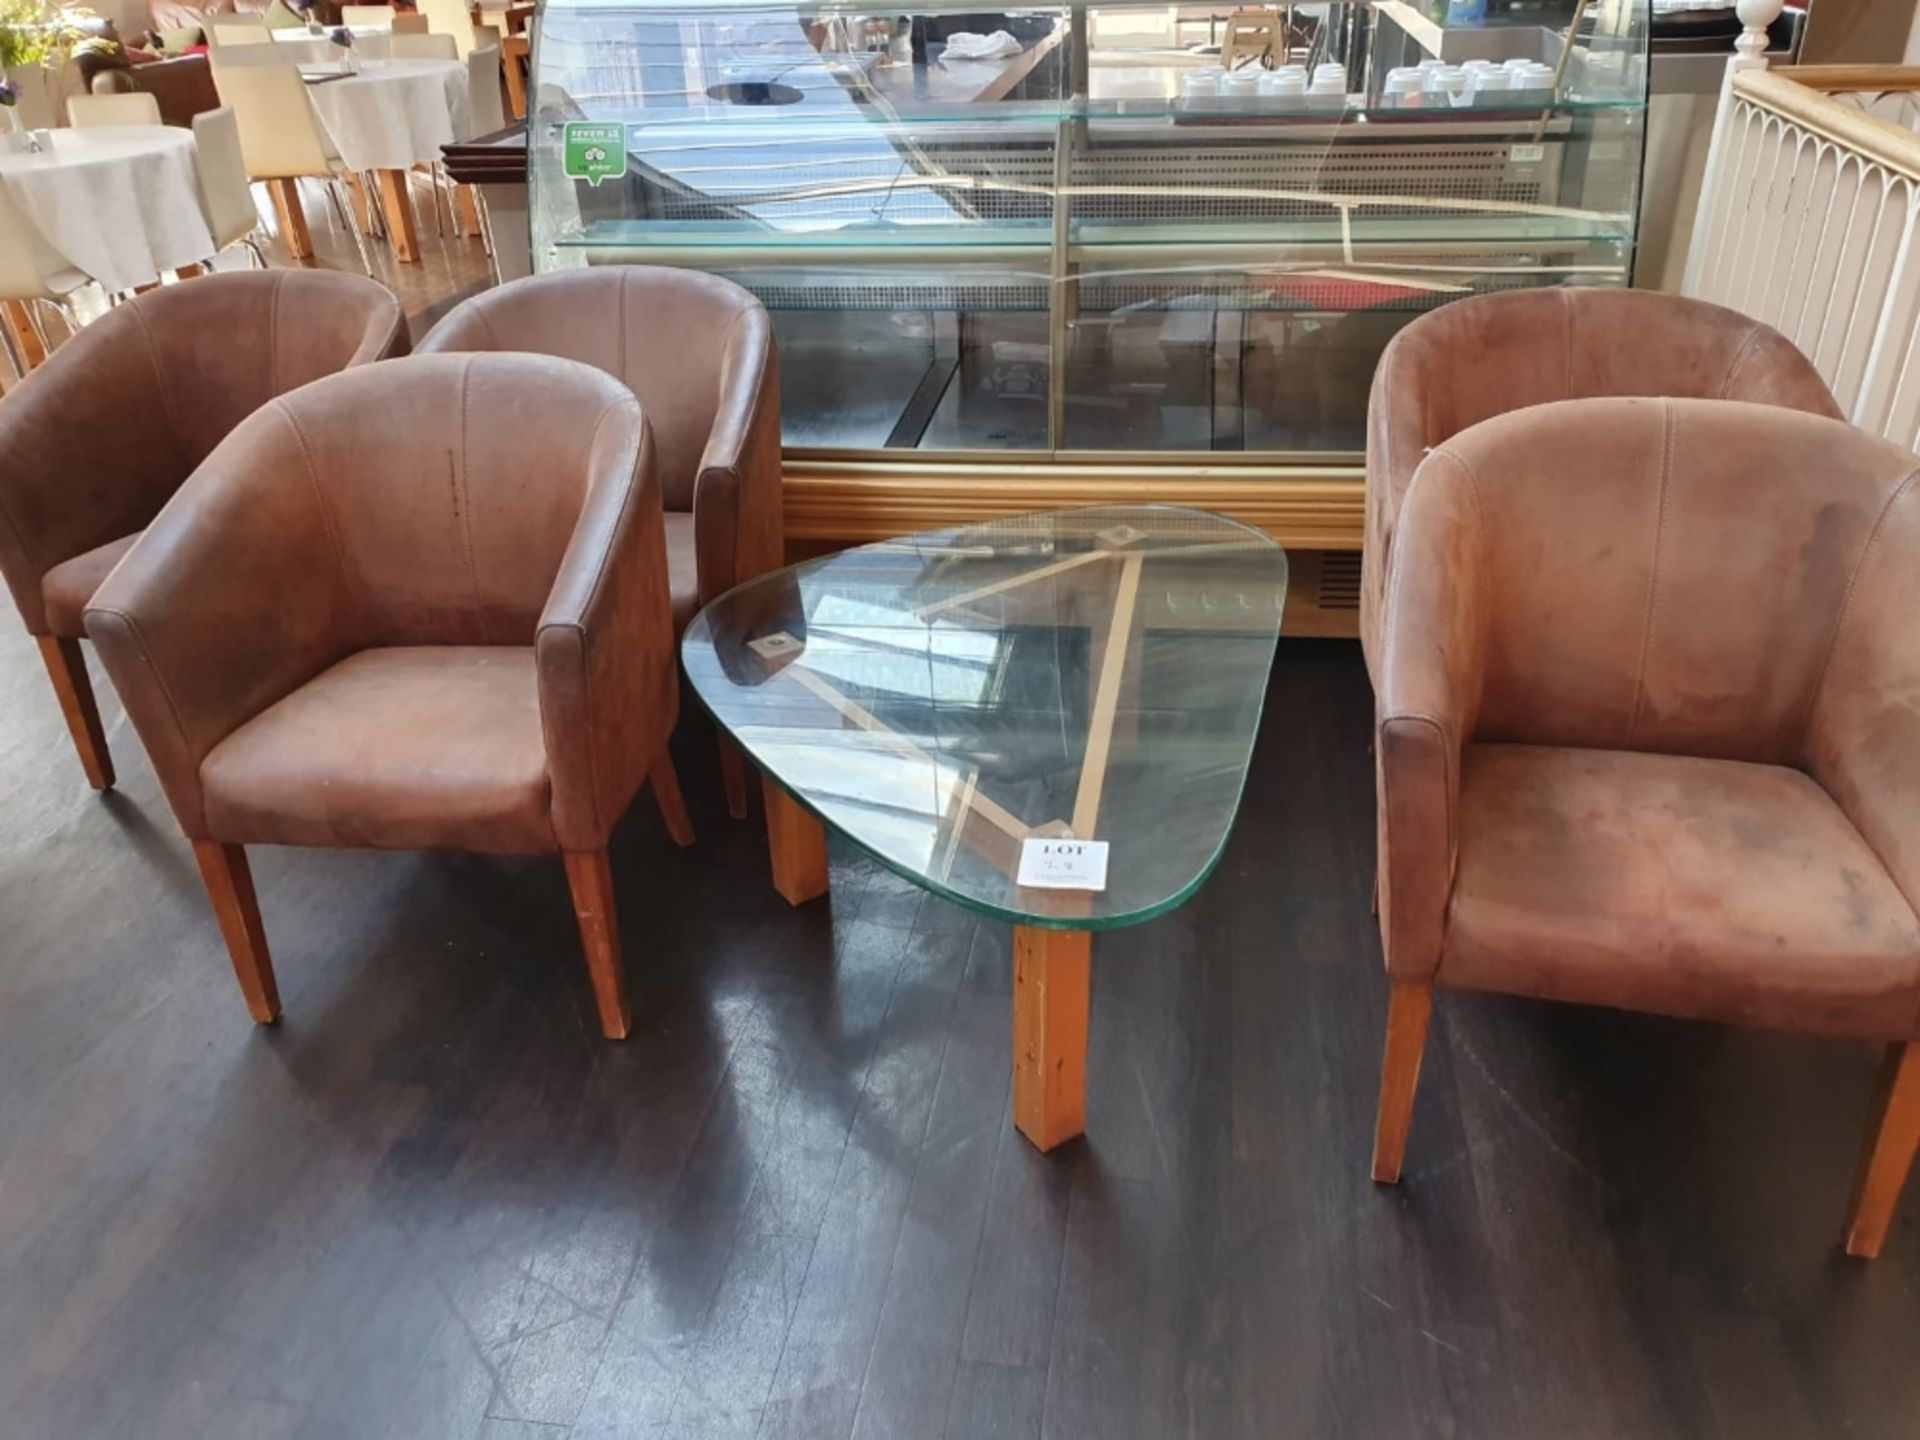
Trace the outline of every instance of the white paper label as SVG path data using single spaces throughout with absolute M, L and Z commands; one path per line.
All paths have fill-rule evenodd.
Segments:
M 1016 877 L 1017 884 L 1023 887 L 1087 891 L 1102 891 L 1106 888 L 1110 842 L 1046 837 L 1030 837 L 1023 840 Z
M 1526 164 L 1541 163 L 1545 158 L 1545 146 L 1540 144 L 1522 144 L 1511 147 L 1510 159 L 1513 163 Z

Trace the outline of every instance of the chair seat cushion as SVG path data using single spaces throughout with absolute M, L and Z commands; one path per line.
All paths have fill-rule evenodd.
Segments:
M 1464 753 L 1458 823 L 1459 853 L 1438 983 L 1767 1027 L 1901 1039 L 1913 1036 L 1920 997 L 1920 920 L 1854 826 L 1816 783 L 1796 770 L 1729 761 L 1551 747 L 1473 745 Z
M 665 515 L 666 544 L 668 559 L 671 612 L 676 639 L 682 635 L 699 608 L 697 558 L 693 514 L 669 511 Z
M 455 849 L 497 853 L 532 853 L 556 849 L 533 649 L 502 647 L 411 647 L 361 651 L 336 664 L 229 735 L 206 756 L 201 769 L 209 833 L 225 842 L 411 849 Z
M 100 586 L 139 537 L 137 532 L 86 552 L 50 569 L 42 578 L 42 594 L 49 634 L 62 638 L 85 638 L 84 610 Z

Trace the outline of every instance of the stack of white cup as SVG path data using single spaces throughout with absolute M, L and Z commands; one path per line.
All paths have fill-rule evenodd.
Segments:
M 1317 108 L 1330 108 L 1336 105 L 1344 107 L 1347 97 L 1347 75 L 1344 65 L 1334 62 L 1321 63 L 1315 70 L 1308 91 L 1310 102 Z
M 1471 95 L 1468 74 L 1464 67 L 1443 64 L 1426 69 L 1423 87 L 1423 103 L 1427 105 L 1463 105 L 1470 102 Z
M 1511 72 L 1504 67 L 1489 60 L 1479 59 L 1467 61 L 1463 68 L 1468 72 L 1468 103 L 1472 103 L 1481 95 L 1487 92 L 1507 91 L 1511 89 Z
M 1417 107 L 1424 80 L 1424 71 L 1418 67 L 1397 67 L 1389 71 L 1383 84 L 1382 97 L 1384 105 L 1391 107 Z
M 1264 75 L 1261 82 L 1261 94 L 1280 108 L 1300 108 L 1309 92 L 1309 80 L 1305 66 L 1291 64 L 1278 67 Z
M 1181 106 L 1186 109 L 1211 110 L 1218 108 L 1221 85 L 1226 73 L 1220 66 L 1208 66 L 1185 71 L 1181 78 Z
M 1504 67 L 1508 73 L 1509 87 L 1515 91 L 1538 92 L 1551 92 L 1554 82 L 1554 69 L 1538 60 L 1522 59 L 1513 59 L 1506 62 Z
M 1253 65 L 1228 72 L 1220 83 L 1221 109 L 1252 110 L 1257 107 L 1257 98 L 1261 91 L 1261 71 Z

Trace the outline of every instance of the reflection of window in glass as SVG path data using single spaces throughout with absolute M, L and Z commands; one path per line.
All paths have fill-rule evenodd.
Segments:
M 805 665 L 816 674 L 849 684 L 869 693 L 886 693 L 939 704 L 979 704 L 986 700 L 994 686 L 1005 641 L 998 631 L 970 629 L 939 621 L 920 622 L 895 609 L 844 596 L 822 596 L 809 619 Z
M 941 847 L 965 775 L 961 767 L 871 734 L 848 733 L 838 736 L 834 745 L 813 744 L 808 732 L 784 728 L 747 726 L 741 732 L 742 741 L 793 789 L 808 796 L 816 804 L 830 805 L 866 847 L 896 863 L 925 874 Z M 807 661 L 812 665 L 814 653 L 810 634 Z M 846 812 L 860 812 L 857 822 Z

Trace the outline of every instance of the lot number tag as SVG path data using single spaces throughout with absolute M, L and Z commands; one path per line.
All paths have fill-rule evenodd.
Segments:
M 1016 877 L 1017 885 L 1033 888 L 1090 891 L 1102 891 L 1106 888 L 1110 842 L 1062 838 L 1030 837 L 1023 840 Z
M 620 123 L 590 123 L 570 122 L 565 124 L 563 138 L 563 163 L 565 176 L 577 180 L 585 180 L 595 186 L 607 179 L 616 179 L 625 176 L 627 155 L 625 125 Z

